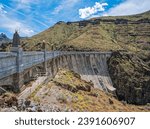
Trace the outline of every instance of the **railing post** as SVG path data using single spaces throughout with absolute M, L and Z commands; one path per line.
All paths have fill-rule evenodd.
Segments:
M 11 50 L 11 52 L 17 53 L 16 61 L 17 67 L 17 74 L 16 72 L 13 76 L 13 80 L 14 90 L 15 92 L 19 92 L 21 87 L 22 87 L 24 83 L 23 76 L 23 51 L 20 44 L 20 38 L 17 32 L 16 31 L 13 37 L 13 42 Z

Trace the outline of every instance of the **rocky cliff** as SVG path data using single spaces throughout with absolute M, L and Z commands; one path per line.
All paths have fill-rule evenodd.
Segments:
M 123 100 L 133 104 L 143 104 L 150 103 L 150 68 L 146 63 L 135 55 L 128 53 L 114 52 L 111 57 L 108 61 L 109 71 L 111 78 L 113 82 L 113 86 L 116 88 L 116 92 L 119 99 L 119 100 Z

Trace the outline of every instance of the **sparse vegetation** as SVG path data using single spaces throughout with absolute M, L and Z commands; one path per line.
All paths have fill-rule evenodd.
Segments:
M 56 84 L 57 85 L 63 87 L 61 88 L 66 88 L 68 90 L 72 92 L 78 92 L 80 90 L 89 91 L 89 92 L 91 91 L 91 87 L 94 85 L 92 83 L 88 83 L 85 81 L 81 80 L 80 74 L 79 76 L 78 74 L 73 72 L 74 71 L 64 70 L 60 70 L 60 72 L 59 72 L 54 80 L 54 81 Z
M 67 103 L 67 96 L 63 95 L 65 94 L 60 94 L 57 99 L 60 103 Z
M 150 102 L 150 84 L 150 68 L 147 63 L 146 63 L 135 55 L 136 54 L 124 53 L 118 52 L 114 52 L 109 60 L 108 59 L 109 72 L 113 82 L 114 86 L 117 90 L 117 94 L 119 99 L 125 101 L 129 102 L 127 103 L 138 104 L 145 104 Z
M 29 95 L 28 99 L 32 99 L 39 102 L 39 98 L 37 97 L 36 96 L 37 92 L 42 88 L 42 85 L 40 85 L 33 91 L 35 92 L 32 92 L 30 96 Z
M 60 22 L 52 27 L 43 32 L 23 41 L 23 46 L 25 50 L 40 50 L 41 48 L 41 43 L 44 39 L 47 43 L 47 50 L 57 49 L 58 50 L 68 50 L 89 51 L 110 51 L 123 50 L 132 52 L 137 53 L 141 52 L 145 55 L 149 49 L 145 49 L 144 45 L 145 46 L 149 46 L 150 38 L 149 33 L 150 23 L 149 25 L 150 15 L 150 11 L 147 12 L 142 14 L 129 16 L 106 17 L 104 17 L 96 18 L 85 21 L 85 25 L 82 27 L 80 26 L 80 22 L 74 22 L 70 23 Z M 97 22 L 94 26 L 91 22 L 95 20 L 100 22 Z
M 58 107 L 60 111 L 80 111 L 78 112 L 85 111 L 83 112 L 90 111 L 116 111 L 150 111 L 150 108 L 147 106 L 137 106 L 126 104 L 117 100 L 118 99 L 114 98 L 112 94 L 107 94 L 100 90 L 92 87 L 90 91 L 80 89 L 75 92 L 70 91 L 70 90 L 67 85 L 70 85 L 77 88 L 78 83 L 81 87 L 81 84 L 83 87 L 88 84 L 91 85 L 91 83 L 83 80 L 75 73 L 66 69 L 60 69 L 55 78 L 50 82 L 39 90 L 38 91 L 34 97 L 38 97 L 40 100 L 40 104 L 47 108 L 48 111 L 50 105 L 53 106 L 57 105 L 57 109 Z M 44 91 L 48 91 L 48 94 L 46 95 L 44 94 L 45 97 L 43 99 L 43 95 L 39 93 L 43 92 Z M 59 83 L 61 83 L 61 86 L 54 81 L 59 80 L 60 78 Z M 36 102 L 38 101 L 34 100 L 32 100 Z

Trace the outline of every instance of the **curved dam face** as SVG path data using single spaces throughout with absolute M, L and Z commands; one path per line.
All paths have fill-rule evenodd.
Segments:
M 55 65 L 53 72 L 56 74 L 58 70 L 58 66 L 60 68 L 66 68 L 71 70 L 79 74 L 80 74 L 82 79 L 90 82 L 91 80 L 93 83 L 95 88 L 99 88 L 107 92 L 113 92 L 115 91 L 115 87 L 114 89 L 111 79 L 109 75 L 107 63 L 107 59 L 111 56 L 107 54 L 73 54 L 71 55 L 64 55 L 57 58 L 56 58 L 54 62 L 55 62 L 54 67 Z
M 30 81 L 38 76 L 44 76 L 51 77 L 53 78 L 56 74 L 58 72 L 59 68 L 66 68 L 80 74 L 82 79 L 90 82 L 91 80 L 93 83 L 95 88 L 99 88 L 107 92 L 113 92 L 114 94 L 115 89 L 113 86 L 111 79 L 109 75 L 107 63 L 107 59 L 111 56 L 111 52 L 61 52 L 57 51 L 52 53 L 53 52 L 47 53 L 48 52 L 42 53 L 25 53 L 22 59 L 21 64 L 15 64 L 17 60 L 13 60 L 13 63 L 11 62 L 12 60 L 5 58 L 6 62 L 3 61 L 2 65 L 4 65 L 5 67 L 6 72 L 4 71 L 5 74 L 8 73 L 8 70 L 10 71 L 10 75 L 0 79 L 0 86 L 11 87 L 15 90 L 13 91 L 18 91 L 24 87 L 26 83 L 30 82 Z M 14 73 L 17 72 L 12 70 L 18 70 L 22 70 L 18 73 Z M 5 66 L 6 64 L 11 65 L 8 67 Z M 14 68 L 10 70 L 9 69 L 9 67 Z M 10 58 L 12 59 L 12 55 Z M 2 71 L 3 72 L 3 68 Z

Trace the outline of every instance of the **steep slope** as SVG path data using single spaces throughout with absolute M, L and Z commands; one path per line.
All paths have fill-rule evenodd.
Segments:
M 10 41 L 10 39 L 3 33 L 1 33 L 0 36 L 0 46 L 2 43 L 6 43 Z
M 2 33 L 0 35 L 0 51 L 8 51 L 10 49 L 11 41 L 7 36 L 6 34 Z
M 124 101 L 120 101 L 111 94 L 106 93 L 100 90 L 101 89 L 94 88 L 92 83 L 82 80 L 79 74 L 73 72 L 66 69 L 61 69 L 57 74 L 54 79 L 51 80 L 42 85 L 39 85 L 31 94 L 28 98 L 24 101 L 17 100 L 17 96 L 9 93 L 3 94 L 5 95 L 0 96 L 0 111 L 6 111 L 4 112 L 11 111 L 25 111 L 29 112 L 33 111 L 54 112 L 54 111 L 61 112 L 73 112 L 77 111 L 79 112 L 83 111 L 85 112 L 89 111 L 94 112 L 112 112 L 116 111 L 120 112 L 124 111 L 125 112 L 132 112 L 136 111 L 141 112 L 150 111 L 150 107 L 149 105 L 141 106 L 137 106 L 128 104 Z
M 67 24 L 63 22 L 60 22 L 56 24 L 52 27 L 51 27 L 45 31 L 40 33 L 39 34 L 34 36 L 26 41 L 23 46 L 24 48 L 28 50 L 33 49 L 40 49 L 40 44 L 38 44 L 43 42 L 43 40 L 44 40 L 50 44 L 47 44 L 47 49 L 50 50 L 51 50 L 54 45 L 55 47 L 56 48 L 63 44 L 71 34 L 75 31 L 76 31 L 77 27 L 76 25 L 72 25 L 68 26 Z
M 112 94 L 103 92 L 103 91 L 98 88 L 94 88 L 94 84 L 90 82 L 83 80 L 82 80 L 80 75 L 74 72 L 67 69 L 60 69 L 56 76 L 52 79 L 50 78 L 45 82 L 46 83 L 41 85 L 37 85 L 36 89 L 32 92 L 28 98 L 23 98 L 26 100 L 18 100 L 16 95 L 10 93 L 6 93 L 1 96 L 0 97 L 0 111 L 4 112 L 25 111 L 30 112 L 32 111 L 37 112 L 35 111 L 50 112 L 56 111 L 58 112 L 63 111 L 61 112 L 73 111 L 71 112 L 77 111 L 81 112 L 82 111 L 87 112 L 85 111 L 97 112 L 101 111 L 102 112 L 112 112 L 116 111 L 123 112 L 121 111 L 128 112 L 132 112 L 136 111 L 141 112 L 150 111 L 150 105 L 148 104 L 144 106 L 137 106 L 129 104 L 128 104 L 124 101 L 120 101 L 115 97 Z M 28 85 L 29 87 L 32 85 Z
M 108 59 L 109 72 L 114 85 L 112 85 L 116 88 L 116 92 L 119 99 L 122 100 L 129 102 L 127 103 L 138 104 L 143 104 L 150 103 L 150 68 L 148 65 L 135 55 L 127 53 L 115 52 L 114 52 L 109 60 Z
M 127 16 L 105 17 L 95 18 L 88 20 L 84 21 L 70 22 L 67 23 L 63 22 L 59 22 L 52 27 L 43 32 L 32 37 L 27 40 L 23 41 L 23 45 L 24 49 L 29 50 L 37 50 L 41 49 L 41 44 L 44 39 L 47 43 L 48 41 L 47 48 L 48 50 L 52 49 L 52 45 L 54 49 L 61 50 L 95 50 L 99 51 L 120 50 L 125 50 L 135 52 L 141 52 L 145 54 L 149 54 L 147 53 L 150 48 L 150 11 L 141 14 L 131 16 Z
M 102 51 L 100 50 L 105 51 L 121 49 L 121 47 L 117 44 L 116 43 L 107 32 L 108 31 L 104 30 L 101 26 L 92 26 L 90 25 L 88 30 L 84 33 L 80 34 L 81 35 L 77 37 L 73 39 L 72 39 L 67 42 L 66 43 L 67 46 L 71 46 L 75 48 L 75 50 L 88 50 L 88 51 L 92 50 L 97 51 Z M 71 50 L 70 48 L 69 50 Z
M 80 80 L 77 75 L 77 77 L 68 71 L 66 71 L 64 70 L 59 72 L 54 80 L 54 84 L 53 82 L 51 82 L 46 86 L 50 86 L 51 88 L 47 94 L 47 95 L 44 100 L 40 99 L 43 96 L 39 96 L 40 90 L 35 96 L 35 97 L 39 97 L 39 100 L 42 105 L 47 107 L 53 104 L 61 111 L 65 110 L 66 111 L 111 111 L 143 111 L 137 106 L 130 105 L 120 102 L 116 99 L 110 94 L 107 94 L 100 90 L 95 88 L 93 88 L 91 83 L 88 84 L 87 82 Z M 72 87 L 76 87 L 77 88 L 77 92 L 73 92 L 69 90 L 68 86 Z M 146 111 L 147 109 L 143 107 L 141 108 Z M 88 87 L 92 87 L 90 88 L 84 88 L 85 86 Z M 54 96 L 55 91 L 57 91 L 57 95 L 55 94 Z M 53 100 L 49 99 L 53 97 Z M 47 96 L 50 95 L 49 97 Z

